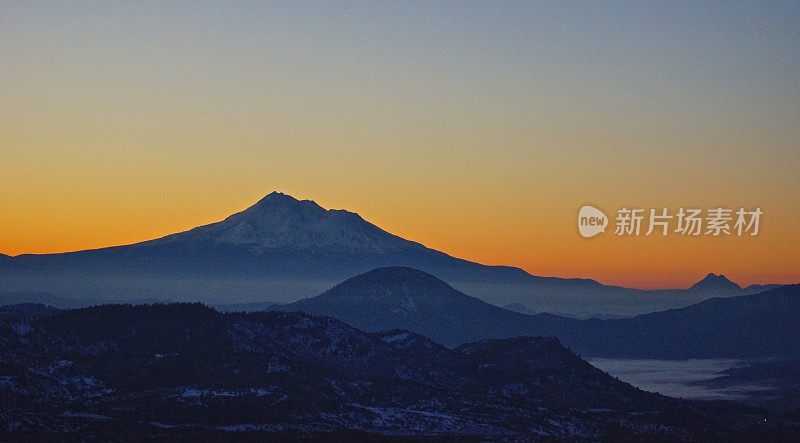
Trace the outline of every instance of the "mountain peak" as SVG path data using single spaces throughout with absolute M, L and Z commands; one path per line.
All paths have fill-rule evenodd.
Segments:
M 284 200 L 291 200 L 298 201 L 297 199 L 288 194 L 284 194 L 283 192 L 277 191 L 273 191 L 263 197 L 259 202 L 265 201 Z
M 393 282 L 397 281 L 408 282 L 415 282 L 427 284 L 434 283 L 444 283 L 443 281 L 428 273 L 412 267 L 400 266 L 391 266 L 387 267 L 379 267 L 349 279 L 348 281 L 366 281 Z
M 281 306 L 277 309 L 288 311 L 300 311 L 316 315 L 331 316 L 363 330 L 373 332 L 400 329 L 414 332 L 446 346 L 454 345 L 472 338 L 483 338 L 496 335 L 497 331 L 511 329 L 515 337 L 529 331 L 520 329 L 521 324 L 533 318 L 503 309 L 462 293 L 437 277 L 414 268 L 397 266 L 378 268 L 348 279 L 320 295 Z M 408 338 L 399 333 L 389 335 L 391 340 L 402 341 Z
M 377 268 L 344 281 L 327 292 L 331 294 L 350 294 L 355 293 L 380 295 L 384 296 L 388 293 L 405 295 L 410 294 L 418 295 L 448 293 L 457 291 L 443 281 L 432 275 L 414 268 L 408 267 L 395 266 Z
M 311 200 L 300 200 L 288 194 L 277 191 L 272 191 L 244 211 L 245 213 L 252 210 L 256 210 L 268 207 L 290 207 L 305 206 L 310 208 L 312 207 L 321 211 L 325 210 L 313 201 Z
M 702 279 L 689 288 L 692 290 L 739 290 L 742 288 L 739 285 L 733 282 L 723 275 L 719 274 L 709 273 Z
M 268 249 L 293 250 L 308 250 L 315 249 L 353 252 L 357 251 L 373 253 L 406 249 L 420 249 L 420 245 L 391 234 L 366 221 L 357 214 L 343 210 L 328 210 L 311 200 L 300 200 L 290 195 L 273 191 L 248 208 L 227 218 L 221 222 L 199 227 L 187 232 L 167 237 L 163 241 L 173 242 L 182 240 L 199 241 L 210 241 L 218 244 L 239 245 L 250 247 L 252 252 L 262 252 Z

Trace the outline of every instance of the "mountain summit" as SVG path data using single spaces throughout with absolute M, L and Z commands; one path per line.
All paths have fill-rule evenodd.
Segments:
M 742 289 L 739 285 L 733 282 L 723 275 L 719 274 L 709 273 L 706 277 L 691 286 L 690 290 L 713 291 L 738 291 Z
M 269 249 L 302 250 L 314 249 L 327 250 L 374 252 L 382 252 L 406 249 L 416 250 L 424 248 L 420 244 L 406 240 L 389 233 L 366 221 L 357 214 L 346 210 L 324 209 L 312 200 L 299 200 L 291 196 L 276 191 L 269 194 L 250 207 L 219 222 L 199 227 L 186 232 L 172 235 L 155 241 L 155 243 L 166 243 L 178 241 L 209 242 L 226 245 L 242 245 L 250 247 L 251 251 L 257 252 Z
M 396 297 L 407 297 L 411 296 L 428 297 L 457 292 L 451 286 L 430 274 L 410 267 L 385 267 L 375 269 L 360 275 L 351 278 L 329 290 L 325 293 L 332 297 L 342 297 L 357 292 L 367 297 L 379 297 L 384 299 Z

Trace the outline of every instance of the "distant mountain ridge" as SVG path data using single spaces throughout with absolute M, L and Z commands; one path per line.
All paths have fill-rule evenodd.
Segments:
M 522 336 L 554 336 L 581 355 L 599 357 L 684 359 L 689 358 L 772 358 L 800 356 L 800 285 L 785 286 L 753 295 L 711 299 L 688 307 L 641 315 L 630 318 L 607 320 L 594 319 L 580 320 L 548 314 L 529 315 L 500 308 L 464 294 L 434 276 L 412 268 L 393 267 L 377 269 L 352 278 L 315 297 L 272 308 L 284 311 L 298 311 L 334 317 L 354 326 L 369 331 L 379 331 L 398 328 L 416 332 L 447 346 L 452 346 L 483 339 Z
M 377 267 L 404 266 L 416 268 L 437 276 L 460 290 L 500 306 L 517 302 L 536 312 L 557 312 L 572 315 L 631 315 L 684 306 L 715 296 L 730 296 L 755 292 L 763 288 L 740 289 L 735 285 L 707 285 L 708 289 L 645 291 L 605 285 L 590 279 L 534 276 L 516 267 L 484 265 L 457 258 L 387 232 L 352 212 L 325 209 L 310 200 L 298 200 L 286 194 L 272 192 L 252 206 L 221 221 L 142 243 L 69 253 L 0 257 L 0 280 L 6 293 L 48 293 L 64 299 L 122 301 L 156 300 L 169 301 L 200 301 L 215 305 L 261 302 L 289 302 L 316 295 L 339 282 Z

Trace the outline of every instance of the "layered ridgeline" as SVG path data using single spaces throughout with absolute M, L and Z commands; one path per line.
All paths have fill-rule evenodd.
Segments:
M 593 280 L 537 277 L 515 267 L 483 265 L 456 258 L 389 233 L 366 221 L 357 214 L 342 210 L 326 210 L 310 200 L 301 200 L 274 191 L 251 207 L 222 221 L 158 239 L 130 245 L 59 254 L 0 256 L 0 304 L 34 302 L 70 307 L 104 301 L 191 300 L 214 304 L 260 302 L 288 302 L 315 295 L 345 279 L 380 266 L 409 266 L 434 274 L 463 291 L 498 305 L 521 303 L 536 312 L 547 312 L 586 317 L 601 314 L 628 315 L 688 305 L 710 297 L 740 295 L 764 288 L 740 288 L 736 285 L 705 284 L 688 290 L 642 291 L 603 285 Z
M 355 437 L 375 439 L 365 433 L 446 438 L 461 436 L 484 439 L 529 439 L 533 436 L 572 440 L 637 439 L 727 441 L 733 438 L 786 438 L 784 424 L 753 410 L 708 408 L 640 391 L 605 374 L 574 355 L 553 338 L 520 338 L 470 343 L 450 350 L 411 332 L 399 330 L 367 334 L 331 318 L 313 317 L 305 314 L 273 312 L 221 314 L 200 304 L 139 306 L 110 305 L 55 313 L 45 307 L 32 305 L 14 309 L 0 324 L 0 432 L 12 439 L 61 439 L 222 438 L 232 432 L 271 432 L 284 437 Z
M 272 309 L 331 316 L 368 331 L 378 331 L 396 328 L 408 329 L 448 346 L 489 338 L 525 336 L 554 336 L 583 356 L 681 359 L 686 358 L 754 358 L 795 357 L 800 353 L 800 285 L 789 285 L 752 295 L 710 299 L 688 307 L 641 315 L 631 318 L 607 320 L 579 320 L 547 314 L 529 315 L 500 308 L 464 294 L 436 277 L 416 269 L 395 267 L 377 269 L 347 280 L 320 295 Z

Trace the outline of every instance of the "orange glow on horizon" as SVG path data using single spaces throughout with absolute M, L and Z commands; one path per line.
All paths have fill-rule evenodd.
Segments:
M 787 284 L 800 282 L 795 263 L 785 259 L 794 251 L 777 248 L 792 242 L 797 232 L 776 231 L 768 221 L 759 237 L 717 238 L 710 237 L 684 238 L 674 235 L 663 237 L 615 237 L 611 227 L 606 234 L 590 239 L 583 239 L 578 234 L 569 207 L 557 217 L 546 217 L 551 223 L 535 223 L 538 211 L 532 205 L 515 217 L 498 218 L 506 204 L 495 200 L 478 205 L 484 209 L 476 212 L 468 202 L 450 202 L 465 212 L 454 213 L 425 201 L 416 201 L 415 211 L 406 211 L 402 208 L 415 202 L 411 200 L 394 206 L 372 201 L 360 206 L 340 198 L 319 201 L 323 207 L 353 210 L 385 230 L 457 257 L 486 264 L 518 266 L 535 275 L 594 279 L 602 283 L 643 289 L 686 288 L 711 272 L 723 274 L 740 285 L 775 283 Z M 135 243 L 190 229 L 197 226 L 218 221 L 245 208 L 259 199 L 260 195 L 238 205 L 220 204 L 217 211 L 207 210 L 213 205 L 187 199 L 180 203 L 142 199 L 139 204 L 123 207 L 110 200 L 94 205 L 95 215 L 78 216 L 69 212 L 61 214 L 60 222 L 53 226 L 48 217 L 36 217 L 21 225 L 17 236 L 4 236 L 0 245 L 4 254 L 11 255 L 30 253 L 55 253 Z M 759 263 L 771 263 L 765 271 L 754 266 Z M 295 194 L 297 198 L 310 199 L 311 195 Z M 427 213 L 429 218 L 421 219 L 414 214 Z M 107 211 L 111 212 L 102 217 L 97 214 Z M 766 210 L 768 216 L 777 216 Z

